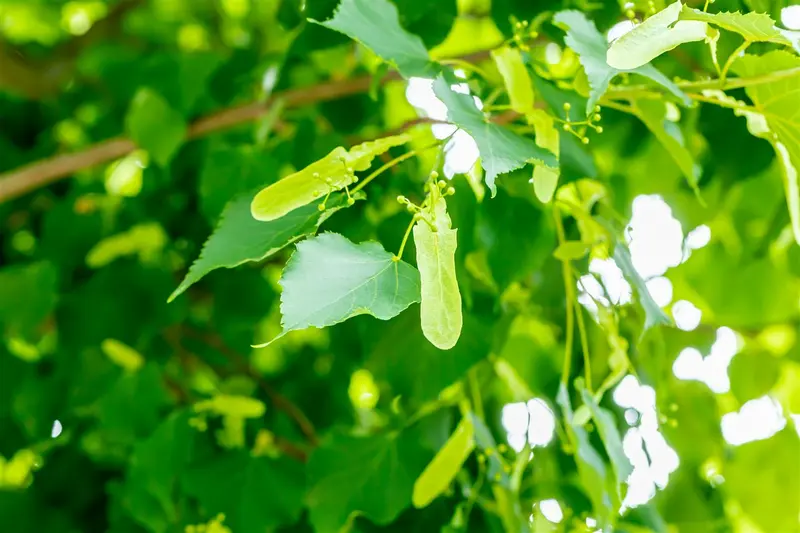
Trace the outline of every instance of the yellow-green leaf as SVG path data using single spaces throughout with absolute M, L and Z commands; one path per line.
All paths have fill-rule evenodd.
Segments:
M 558 159 L 560 155 L 559 148 L 559 131 L 555 126 L 553 118 L 547 113 L 541 110 L 535 110 L 528 114 L 527 119 L 534 127 L 537 145 L 553 153 Z M 533 173 L 533 185 L 536 196 L 542 203 L 549 203 L 552 199 L 558 184 L 560 169 L 556 167 L 550 167 L 543 165 L 535 165 Z
M 457 244 L 457 230 L 451 228 L 445 200 L 439 197 L 434 207 L 434 230 L 425 219 L 418 221 L 413 229 L 414 240 L 416 248 L 417 265 L 420 272 L 421 290 L 421 327 L 426 338 L 436 347 L 443 350 L 451 349 L 459 339 L 462 325 L 461 297 L 456 277 L 455 262 L 455 255 Z
M 144 363 L 144 358 L 139 352 L 127 345 L 115 339 L 108 338 L 101 343 L 101 350 L 111 361 L 129 372 L 133 372 L 139 369 Z
M 342 147 L 337 147 L 324 157 L 308 166 L 265 188 L 255 195 L 251 205 L 251 213 L 254 218 L 261 221 L 271 221 L 279 218 L 296 209 L 356 182 L 354 172 L 368 169 L 373 159 L 393 147 L 404 144 L 410 140 L 410 135 L 402 134 L 360 144 L 347 151 Z
M 606 59 L 609 66 L 622 70 L 634 69 L 646 64 L 663 53 L 673 49 L 683 43 L 704 40 L 706 36 L 707 23 L 698 21 L 678 21 L 682 8 L 682 4 L 679 0 L 647 19 L 641 24 L 612 43 L 608 50 Z
M 517 112 L 523 114 L 529 113 L 533 109 L 534 97 L 531 80 L 522 58 L 519 49 L 508 46 L 504 46 L 490 52 L 503 79 L 511 104 L 512 109 Z
M 558 259 L 563 261 L 580 259 L 587 254 L 591 247 L 589 244 L 578 241 L 570 241 L 562 243 L 555 251 L 553 255 Z
M 196 403 L 194 407 L 196 412 L 210 412 L 220 416 L 229 416 L 245 418 L 256 418 L 261 417 L 265 413 L 266 407 L 262 401 L 245 396 L 220 394 L 208 400 L 204 400 Z
M 133 227 L 127 231 L 108 237 L 98 242 L 89 252 L 86 257 L 86 264 L 92 268 L 100 268 L 109 264 L 119 258 L 132 255 L 138 255 L 140 261 L 146 262 L 154 259 L 161 251 L 168 242 L 168 237 L 162 227 L 156 223 L 145 223 Z
M 729 31 L 738 33 L 746 40 L 753 42 L 769 42 L 791 46 L 791 42 L 780 33 L 771 17 L 767 14 L 752 12 L 744 14 L 737 12 L 728 12 L 710 13 L 684 6 L 680 14 L 679 20 L 698 21 L 709 23 Z
M 142 186 L 142 179 L 143 169 L 147 167 L 149 158 L 147 152 L 140 150 L 136 150 L 125 157 L 110 165 L 107 169 L 106 173 L 105 186 L 106 190 L 110 195 L 126 197 L 135 197 L 141 192 Z
M 415 482 L 412 497 L 412 503 L 417 508 L 424 508 L 446 490 L 461 469 L 466 460 L 475 448 L 474 429 L 469 419 L 463 418 L 453 433 Z

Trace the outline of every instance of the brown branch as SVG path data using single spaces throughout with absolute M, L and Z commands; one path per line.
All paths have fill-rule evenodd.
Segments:
M 34 162 L 10 171 L 0 174 L 0 204 L 8 201 L 61 179 L 68 177 L 77 172 L 115 159 L 125 155 L 137 148 L 130 139 L 119 137 L 95 144 L 77 153 L 60 155 Z M 327 82 L 309 87 L 289 90 L 274 94 L 267 102 L 247 104 L 223 110 L 197 120 L 188 128 L 188 139 L 194 139 L 258 119 L 266 113 L 273 102 L 281 98 L 286 108 L 299 107 L 336 99 L 368 91 L 372 82 L 372 77 L 367 75 L 344 81 Z M 487 58 L 490 51 L 483 51 L 464 56 L 460 59 L 467 61 L 479 61 Z M 390 73 L 381 80 L 381 84 L 400 78 L 397 73 Z

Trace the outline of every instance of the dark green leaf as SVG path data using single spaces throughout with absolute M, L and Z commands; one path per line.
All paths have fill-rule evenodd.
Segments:
M 142 149 L 146 150 L 159 165 L 166 166 L 183 142 L 186 135 L 187 127 L 185 120 L 160 94 L 145 88 L 138 91 L 131 102 L 126 118 L 126 128 L 131 137 Z

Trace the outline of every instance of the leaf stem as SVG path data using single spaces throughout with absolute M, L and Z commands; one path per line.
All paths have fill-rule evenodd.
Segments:
M 480 393 L 480 387 L 477 376 L 477 371 L 474 366 L 473 368 L 469 370 L 468 375 L 469 384 L 472 398 L 472 406 L 477 417 L 483 420 L 485 415 L 482 400 Z
M 582 307 L 581 305 L 575 305 L 574 307 L 576 315 L 578 328 L 580 337 L 584 362 L 585 385 L 588 392 L 593 394 L 591 362 L 588 345 L 588 337 L 585 326 Z
M 718 82 L 720 86 L 725 86 L 727 74 L 734 61 L 751 45 L 751 41 L 745 39 L 743 43 L 733 51 L 726 61 L 721 70 L 719 80 Z
M 400 261 L 402 258 L 405 246 L 406 246 L 409 236 L 416 222 L 416 220 L 413 216 L 412 219 L 408 226 L 401 243 L 398 253 L 394 257 L 394 261 Z
M 389 161 L 364 178 L 350 193 L 354 194 L 364 188 L 372 180 L 385 171 L 410 158 L 422 152 L 439 145 L 441 143 L 437 142 L 418 150 L 411 150 Z
M 564 280 L 566 304 L 566 332 L 564 358 L 560 382 L 566 388 L 568 385 L 571 368 L 571 360 L 574 331 L 573 298 L 574 291 L 572 281 L 573 280 L 569 260 L 562 258 L 562 273 Z M 564 229 L 559 207 L 554 206 L 553 211 L 558 239 L 560 245 L 565 242 Z

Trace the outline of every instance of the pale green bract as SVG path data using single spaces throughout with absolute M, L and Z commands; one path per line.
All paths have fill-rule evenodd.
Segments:
M 531 79 L 526 68 L 519 50 L 506 45 L 491 51 L 491 55 L 503 79 L 513 110 L 521 114 L 525 114 L 533 110 L 534 96 Z
M 250 210 L 254 219 L 261 221 L 270 221 L 275 220 L 300 207 L 327 196 L 330 192 L 340 190 L 358 181 L 353 172 L 368 169 L 373 159 L 393 147 L 404 144 L 412 138 L 406 134 L 401 134 L 363 143 L 353 147 L 348 151 L 338 146 L 323 158 L 263 189 L 253 199 Z
M 486 172 L 485 181 L 494 196 L 496 192 L 495 180 L 497 176 L 522 167 L 528 163 L 543 164 L 556 169 L 558 161 L 552 153 L 536 145 L 532 140 L 517 134 L 508 129 L 487 121 L 480 110 L 476 106 L 472 96 L 454 92 L 444 77 L 440 76 L 434 81 L 434 93 L 448 107 L 448 120 L 471 135 L 477 144 L 480 153 L 482 166 Z
M 387 0 L 342 0 L 331 19 L 320 24 L 333 30 L 340 32 L 365 45 L 384 60 L 395 65 L 400 73 L 405 77 L 431 77 L 437 72 L 422 41 L 419 37 L 404 30 L 400 24 L 397 8 Z
M 590 94 L 585 107 L 588 114 L 607 90 L 612 79 L 622 71 L 609 65 L 606 61 L 607 47 L 606 39 L 597 29 L 594 23 L 587 18 L 585 14 L 579 11 L 570 10 L 557 13 L 554 17 L 554 23 L 565 30 L 567 34 L 565 40 L 566 45 L 579 55 L 580 62 L 585 71 L 590 88 Z M 689 97 L 673 82 L 649 63 L 629 71 L 647 78 L 660 85 L 682 101 L 687 106 L 691 104 Z
M 418 220 L 413 229 L 413 233 L 421 285 L 421 302 L 420 307 L 422 332 L 428 340 L 439 349 L 447 350 L 455 346 L 461 333 L 462 321 L 461 297 L 456 277 L 455 262 L 455 254 L 457 246 L 457 230 L 452 229 L 444 198 L 438 198 L 434 207 L 434 218 L 435 232 L 426 220 Z
M 452 482 L 475 447 L 474 430 L 472 423 L 468 418 L 463 418 L 453 433 L 415 482 L 412 497 L 412 502 L 415 507 L 420 508 L 425 507 L 445 491 Z
M 784 184 L 795 241 L 800 245 L 800 179 L 798 175 L 800 167 L 800 94 L 800 57 L 784 51 L 774 51 L 761 56 L 745 56 L 734 63 L 734 69 L 737 74 L 744 77 L 758 76 L 780 71 L 794 72 L 793 74 L 770 82 L 747 86 L 746 91 L 754 106 L 765 117 L 770 132 L 761 131 L 760 135 L 771 142 L 776 151 L 784 171 Z M 752 119 L 748 116 L 748 125 Z
M 769 15 L 761 13 L 751 12 L 744 14 L 737 12 L 730 12 L 708 13 L 684 5 L 678 19 L 705 22 L 739 34 L 747 41 L 756 42 L 769 42 L 791 46 L 791 42 L 777 29 L 774 22 Z
M 560 157 L 560 134 L 551 115 L 541 110 L 534 110 L 525 117 L 534 127 L 537 145 L 552 152 L 556 158 Z M 552 168 L 545 165 L 535 165 L 533 173 L 533 186 L 536 197 L 543 203 L 549 203 L 552 199 L 558 184 L 560 173 L 560 168 Z
M 333 325 L 362 314 L 369 314 L 381 320 L 389 320 L 420 299 L 420 276 L 416 269 L 403 261 L 397 260 L 377 242 L 367 242 L 357 245 L 336 233 L 325 233 L 298 243 L 297 249 L 288 262 L 280 280 L 283 291 L 281 295 L 282 331 L 280 337 L 290 331 L 314 327 L 321 328 Z
M 607 52 L 606 60 L 609 66 L 622 70 L 628 70 L 641 67 L 660 55 L 682 44 L 689 42 L 705 40 L 707 32 L 707 24 L 696 20 L 686 21 L 678 21 L 683 5 L 678 1 L 650 17 L 630 31 L 612 43 Z

